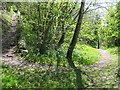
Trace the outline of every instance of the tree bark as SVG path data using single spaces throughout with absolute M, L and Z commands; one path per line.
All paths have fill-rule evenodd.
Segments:
M 84 86 L 82 80 L 81 71 L 82 70 L 78 69 L 77 68 L 72 60 L 72 54 L 74 49 L 77 42 L 77 40 L 81 27 L 83 15 L 84 12 L 85 0 L 82 0 L 80 9 L 78 14 L 79 14 L 77 23 L 74 33 L 73 37 L 67 52 L 67 57 L 66 57 L 70 66 L 73 68 L 76 74 L 76 78 L 77 88 L 83 88 Z
M 64 43 L 65 36 L 66 32 L 65 34 L 64 24 L 66 23 L 62 22 L 62 28 L 63 32 L 62 30 L 62 35 L 57 45 L 57 49 L 58 48 Z
M 100 44 L 99 35 L 98 38 L 98 49 L 100 49 Z
M 61 37 L 58 43 L 57 49 L 58 48 L 64 43 L 65 36 L 65 32 L 63 32 Z
M 77 40 L 81 26 L 82 22 L 83 15 L 84 7 L 85 2 L 81 2 L 81 6 L 79 12 L 79 16 L 75 30 L 72 40 L 67 53 L 67 58 L 72 58 L 72 54 L 75 46 L 77 42 Z M 82 0 L 82 1 L 83 1 L 84 0 Z

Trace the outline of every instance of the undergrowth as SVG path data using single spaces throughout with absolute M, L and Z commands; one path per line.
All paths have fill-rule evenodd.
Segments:
M 106 49 L 112 54 L 117 55 L 118 55 L 119 51 L 118 49 L 120 48 L 116 47 L 113 47 L 111 48 Z
M 60 70 L 58 71 L 60 72 L 56 73 L 56 69 L 48 69 L 50 70 L 44 69 L 35 68 L 27 69 L 22 69 L 24 70 L 17 68 L 19 67 L 14 68 L 16 67 L 12 67 L 4 65 L 3 64 L 2 70 L 3 74 L 2 72 L 2 86 L 3 90 L 5 88 L 14 88 L 12 89 L 17 88 L 75 88 L 75 74 L 73 70 L 58 69 Z
M 37 51 L 34 51 L 34 49 L 32 49 L 26 54 L 22 56 L 27 60 L 27 61 L 36 63 L 43 64 L 43 65 L 46 64 L 56 65 L 58 61 L 59 63 L 60 61 L 60 65 L 65 66 L 69 65 L 67 63 L 66 55 L 68 47 L 67 45 L 64 45 L 57 50 L 58 51 L 54 50 L 49 50 L 45 53 L 47 54 L 39 55 L 41 54 Z M 93 64 L 99 60 L 100 60 L 100 55 L 99 51 L 94 48 L 91 47 L 86 45 L 80 45 L 78 44 L 75 49 L 73 53 L 73 61 L 74 61 L 76 65 L 82 65 L 80 64 L 87 65 Z

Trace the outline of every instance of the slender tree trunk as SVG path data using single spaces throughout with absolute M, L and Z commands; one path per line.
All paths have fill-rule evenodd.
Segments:
M 62 28 L 63 32 L 61 37 L 55 49 L 57 49 L 64 43 L 65 35 L 66 35 L 65 30 L 66 30 L 70 27 L 69 25 L 66 29 L 65 26 L 64 28 L 65 22 L 64 20 L 62 23 Z M 71 15 L 71 14 L 74 10 L 76 5 L 71 9 L 67 11 L 69 11 L 69 15 Z M 67 4 L 65 9 L 67 10 Z M 64 11 L 64 13 L 65 13 L 65 12 Z
M 63 32 L 61 37 L 58 43 L 57 49 L 58 48 L 64 43 L 65 36 L 65 32 Z
M 98 49 L 100 49 L 100 44 L 99 35 L 98 38 Z
M 38 15 L 39 13 L 38 20 L 38 35 L 40 32 L 40 2 L 38 2 Z
M 83 15 L 84 7 L 85 2 L 81 2 L 81 6 L 79 11 L 79 15 L 77 23 L 73 37 L 68 50 L 67 54 L 67 58 L 72 58 L 72 54 L 75 46 L 77 42 L 77 40 L 81 26 L 82 22 Z M 81 0 L 83 1 L 85 0 Z
M 62 31 L 63 29 L 62 35 L 57 45 L 57 49 L 58 48 L 64 43 L 65 35 L 66 34 L 64 28 L 64 24 L 66 23 L 62 22 Z
M 42 33 L 40 29 L 41 29 L 40 24 L 40 2 L 36 3 L 38 4 L 38 25 L 37 36 L 38 44 L 37 42 L 37 47 L 41 48 L 40 47 L 40 45 L 41 45 L 39 41 L 40 41 L 40 38 L 41 34 L 39 33 Z
M 77 87 L 79 88 L 83 88 L 84 86 L 82 80 L 81 71 L 82 70 L 78 69 L 77 68 L 72 60 L 72 54 L 74 49 L 77 42 L 77 40 L 81 27 L 83 15 L 85 3 L 85 0 L 82 0 L 81 5 L 79 12 L 79 14 L 77 23 L 74 33 L 73 37 L 67 52 L 67 57 L 69 65 L 73 68 L 76 73 L 76 79 Z
M 98 32 L 96 29 L 95 33 L 97 41 L 97 49 L 101 48 L 100 47 L 100 44 Z

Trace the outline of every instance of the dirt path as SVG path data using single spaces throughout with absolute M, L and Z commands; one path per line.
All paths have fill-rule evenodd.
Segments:
M 98 49 L 101 55 L 100 61 L 99 61 L 93 65 L 83 67 L 83 69 L 86 73 L 87 71 L 86 75 L 88 78 L 87 82 L 88 80 L 91 84 L 88 85 L 89 88 L 94 88 L 92 87 L 99 88 L 118 88 L 119 79 L 117 78 L 117 74 L 116 74 L 118 71 L 118 62 L 116 56 L 115 56 L 111 54 L 106 50 Z
M 92 65 L 89 66 L 96 68 L 101 68 L 111 64 L 113 59 L 114 59 L 114 56 L 110 54 L 107 50 L 98 49 L 101 55 L 100 61 L 99 61 L 96 63 Z
M 15 37 L 16 29 L 12 27 L 11 27 L 9 32 L 8 29 L 6 33 L 4 37 L 4 34 L 2 40 L 3 49 L 2 62 L 5 64 L 13 66 L 18 66 L 22 68 L 43 68 L 47 69 L 51 67 L 47 66 L 49 65 L 43 66 L 38 65 L 40 64 L 30 63 L 24 60 L 20 57 L 16 56 L 15 51 L 15 46 L 13 47 L 10 46 L 12 42 L 13 43 L 15 41 Z M 93 65 L 90 65 L 90 67 L 95 67 L 99 68 L 104 67 L 110 64 L 112 60 L 113 57 L 110 54 L 107 50 L 98 49 L 101 55 L 101 60 Z M 52 68 L 55 68 L 53 65 Z
M 27 68 L 31 67 L 31 64 L 26 62 L 22 60 L 23 59 L 17 56 L 16 55 L 14 51 L 15 51 L 15 47 L 11 47 L 13 48 L 10 48 L 8 52 L 3 54 L 2 55 L 2 62 L 7 65 L 13 66 L 17 66 L 23 68 L 29 67 Z
M 51 67 L 47 66 L 49 65 L 41 66 L 38 64 L 32 63 L 25 61 L 20 57 L 18 57 L 15 53 L 15 47 L 13 47 L 9 49 L 7 53 L 3 53 L 2 58 L 2 62 L 7 65 L 16 66 L 20 67 L 21 68 L 41 68 L 48 69 Z M 99 49 L 101 56 L 101 60 L 98 62 L 92 65 L 90 65 L 90 67 L 99 68 L 101 68 L 106 66 L 110 64 L 113 58 L 113 56 L 106 50 Z M 56 68 L 52 66 L 51 68 Z
M 32 68 L 30 69 L 34 68 L 38 68 L 41 69 L 39 68 L 46 69 L 53 69 L 57 68 L 56 66 L 52 66 L 46 65 L 43 66 L 39 64 L 34 63 L 30 62 L 32 63 L 26 61 L 22 58 L 16 55 L 15 52 L 15 46 L 11 48 L 10 48 L 7 53 L 3 53 L 2 56 L 2 63 L 6 64 L 4 65 L 9 65 L 15 67 L 17 67 L 23 69 L 28 69 Z M 61 66 L 57 67 L 60 69 L 68 69 L 66 68 Z
M 87 72 L 86 73 L 86 75 L 88 79 L 87 81 L 90 82 L 87 87 L 91 88 L 94 87 L 99 88 L 99 87 L 103 88 L 107 87 L 105 88 L 108 88 L 112 87 L 109 85 L 112 85 L 118 87 L 117 84 L 118 86 L 118 80 L 116 78 L 116 74 L 115 74 L 117 70 L 116 71 L 116 67 L 111 67 L 111 66 L 106 68 L 107 65 L 111 64 L 112 59 L 113 60 L 112 58 L 114 58 L 108 51 L 104 50 L 99 49 L 101 50 L 99 50 L 101 54 L 101 60 L 95 64 L 90 66 L 84 67 L 83 66 L 83 71 Z M 14 52 L 15 47 L 14 47 L 10 49 L 9 48 L 9 52 L 5 54 L 2 55 L 2 62 L 7 65 L 12 66 L 13 66 L 14 72 L 22 72 L 26 73 L 25 70 L 30 69 L 39 68 L 39 70 L 44 69 L 48 71 L 55 69 L 54 70 L 57 68 L 54 66 L 50 66 L 52 67 L 46 66 L 48 65 L 41 66 L 38 64 L 28 62 L 24 60 L 20 57 L 16 56 L 15 52 Z M 63 72 L 65 71 L 66 73 L 66 70 L 70 70 L 71 71 L 69 67 L 69 69 L 61 66 L 60 68 L 62 71 Z M 108 83 L 111 82 L 111 84 Z

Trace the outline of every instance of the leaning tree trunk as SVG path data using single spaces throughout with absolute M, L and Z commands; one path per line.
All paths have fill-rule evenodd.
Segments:
M 73 37 L 67 52 L 67 59 L 69 64 L 74 70 L 76 74 L 76 79 L 77 87 L 79 88 L 83 88 L 84 86 L 82 80 L 81 71 L 82 70 L 78 69 L 77 68 L 72 60 L 72 54 L 74 49 L 77 42 L 77 40 L 81 27 L 83 15 L 84 12 L 85 0 L 82 0 L 81 5 L 79 12 L 78 20 L 77 23 L 74 33 Z
M 58 43 L 57 48 L 59 48 L 64 42 L 65 36 L 65 32 L 63 32 L 61 37 Z
M 66 23 L 62 22 L 62 28 L 63 32 L 62 30 L 62 35 L 57 45 L 57 49 L 64 43 L 65 35 L 66 34 L 64 28 L 64 24 Z

